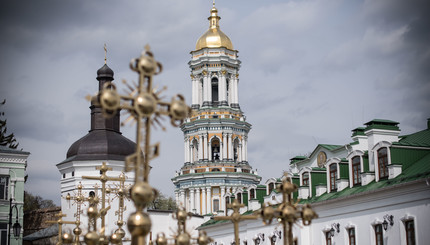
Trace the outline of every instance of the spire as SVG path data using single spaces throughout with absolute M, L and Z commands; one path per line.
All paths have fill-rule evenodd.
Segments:
M 220 17 L 217 15 L 218 11 L 215 6 L 215 0 L 213 0 L 213 6 L 210 12 L 211 14 L 209 18 L 208 19 L 210 22 L 210 29 L 215 29 L 219 28 L 219 23 Z

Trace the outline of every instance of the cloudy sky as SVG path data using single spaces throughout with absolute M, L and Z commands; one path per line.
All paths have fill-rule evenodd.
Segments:
M 240 74 L 239 97 L 241 107 L 253 127 L 249 135 L 249 162 L 263 178 L 278 177 L 280 172 L 288 168 L 289 159 L 296 155 L 308 154 L 318 143 L 345 144 L 350 142 L 351 130 L 375 118 L 398 120 L 403 135 L 426 128 L 426 120 L 430 115 L 430 21 L 428 1 L 381 0 L 377 1 L 320 0 L 286 1 L 276 0 L 254 1 L 237 1 L 217 0 L 221 29 L 230 37 L 242 63 Z M 208 28 L 207 18 L 212 4 L 211 0 L 81 1 L 42 1 L 1 1 L 0 6 L 0 100 L 6 99 L 8 103 L 0 109 L 6 113 L 9 132 L 14 132 L 23 150 L 31 152 L 27 169 L 29 177 L 26 190 L 59 203 L 59 185 L 60 175 L 55 165 L 65 159 L 69 146 L 88 132 L 90 125 L 89 103 L 83 97 L 95 93 L 98 88 L 96 72 L 104 63 L 103 43 L 108 47 L 108 65 L 115 71 L 115 81 L 136 81 L 138 76 L 127 67 L 130 59 L 138 57 L 146 44 L 150 44 L 155 56 L 164 66 L 163 73 L 155 77 L 155 83 L 169 88 L 164 94 L 167 99 L 177 93 L 184 94 L 190 104 L 191 98 L 191 84 L 187 62 L 197 40 Z M 183 139 L 181 129 L 170 127 L 166 119 L 167 132 L 157 131 L 152 138 L 152 142 L 161 141 L 161 156 L 152 162 L 151 184 L 167 195 L 173 196 L 173 186 L 169 180 L 183 164 Z M 126 126 L 122 130 L 125 136 L 134 140 L 134 127 Z

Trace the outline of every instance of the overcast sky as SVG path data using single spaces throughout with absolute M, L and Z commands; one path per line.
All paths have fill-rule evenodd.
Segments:
M 376 1 L 323 0 L 285 1 L 276 0 L 254 1 L 237 1 L 217 0 L 221 30 L 230 37 L 242 63 L 239 87 L 239 103 L 253 129 L 249 134 L 249 162 L 265 180 L 271 177 L 279 177 L 282 170 L 287 170 L 290 157 L 310 153 L 318 143 L 345 144 L 350 142 L 351 130 L 375 118 L 398 120 L 403 135 L 426 128 L 426 120 L 430 115 L 430 28 L 429 1 L 380 0 Z M 108 45 L 108 65 L 115 71 L 115 80 L 122 91 L 120 80 L 137 81 L 137 75 L 128 68 L 129 60 L 139 56 L 145 45 L 150 44 L 156 59 L 164 65 L 163 73 L 155 77 L 155 84 L 169 87 L 164 94 L 168 99 L 176 93 L 182 93 L 191 104 L 191 89 L 190 72 L 187 63 L 197 40 L 209 27 L 207 19 L 212 4 L 211 0 L 81 1 L 0 1 L 0 100 L 7 99 L 6 105 L 1 107 L 7 119 L 9 132 L 15 133 L 20 148 L 31 153 L 28 161 L 26 190 L 59 203 L 60 192 L 59 183 L 61 177 L 55 165 L 64 160 L 69 146 L 88 132 L 90 125 L 89 102 L 84 99 L 86 95 L 95 93 L 98 88 L 96 72 L 104 63 L 103 43 Z M 180 129 L 171 127 L 166 118 L 166 132 L 156 131 L 151 142 L 161 141 L 161 156 L 152 162 L 151 184 L 169 196 L 173 196 L 174 187 L 170 179 L 183 164 L 183 137 Z M 128 125 L 121 129 L 125 136 L 134 140 L 134 128 Z

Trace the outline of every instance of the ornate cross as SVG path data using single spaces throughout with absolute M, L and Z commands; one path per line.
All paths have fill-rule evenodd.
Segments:
M 131 190 L 131 197 L 136 207 L 136 212 L 130 215 L 128 221 L 128 225 L 132 238 L 132 244 L 145 244 L 145 238 L 151 228 L 151 221 L 148 214 L 144 213 L 143 211 L 147 204 L 151 202 L 156 195 L 156 191 L 149 185 L 148 180 L 150 168 L 149 164 L 150 160 L 158 156 L 159 150 L 159 144 L 151 145 L 150 140 L 151 126 L 155 124 L 160 125 L 160 116 L 165 115 L 170 117 L 172 125 L 179 126 L 187 116 L 191 110 L 186 104 L 182 95 L 177 95 L 173 97 L 170 103 L 161 101 L 160 98 L 161 91 L 157 91 L 153 85 L 153 75 L 159 74 L 162 70 L 162 65 L 155 60 L 148 44 L 139 58 L 132 59 L 130 63 L 130 68 L 139 74 L 139 80 L 137 85 L 131 86 L 124 82 L 130 91 L 128 95 L 118 95 L 114 83 L 105 83 L 103 90 L 98 93 L 97 98 L 102 108 L 103 114 L 108 117 L 114 115 L 121 109 L 125 109 L 130 115 L 125 121 L 133 120 L 137 122 L 136 131 L 136 149 L 135 153 L 126 157 L 125 162 L 125 170 L 129 171 L 133 169 L 135 173 L 135 177 L 134 184 Z
M 74 194 L 72 197 L 69 192 L 66 197 L 66 199 L 69 203 L 72 199 L 74 202 L 72 205 L 76 204 L 76 212 L 74 215 L 76 218 L 76 227 L 73 231 L 75 238 L 74 244 L 80 244 L 79 241 L 79 237 L 82 232 L 82 231 L 79 226 L 80 226 L 80 215 L 82 214 L 82 210 L 81 207 L 87 199 L 82 193 L 82 189 L 83 187 L 81 183 L 80 181 L 77 187 L 77 193 L 74 192 Z
M 229 208 L 233 209 L 233 213 L 229 216 L 218 216 L 213 218 L 216 220 L 229 220 L 233 223 L 234 227 L 235 245 L 240 245 L 239 232 L 239 222 L 242 220 L 247 220 L 256 219 L 259 217 L 256 215 L 247 215 L 241 216 L 240 212 L 240 208 L 245 206 L 244 205 L 244 204 L 239 203 L 238 199 L 234 199 L 233 203 L 227 205 L 227 208 Z
M 59 213 L 55 215 L 55 216 L 59 218 L 57 221 L 47 221 L 45 222 L 53 224 L 57 223 L 59 226 L 58 236 L 58 240 L 57 245 L 61 245 L 63 244 L 63 240 L 62 225 L 65 224 L 74 224 L 78 225 L 77 221 L 63 221 L 62 218 L 67 216 L 68 215 L 64 214 L 60 211 Z M 64 239 L 65 237 L 66 243 L 70 242 L 69 238 L 70 239 L 71 239 L 70 235 L 66 233 Z M 79 240 L 79 237 L 78 238 Z
M 101 189 L 101 208 L 99 212 L 101 218 L 101 222 L 102 236 L 104 236 L 105 221 L 105 217 L 107 212 L 110 208 L 110 206 L 106 207 L 106 194 L 108 194 L 106 190 L 106 182 L 109 181 L 121 181 L 121 178 L 117 177 L 108 177 L 106 174 L 107 171 L 112 170 L 112 168 L 108 167 L 104 161 L 101 166 L 95 168 L 100 171 L 101 174 L 100 177 L 90 176 L 82 176 L 83 179 L 88 179 L 97 180 L 101 181 L 102 184 Z
M 261 210 L 261 215 L 265 224 L 270 224 L 274 217 L 280 220 L 279 222 L 283 225 L 283 233 L 284 245 L 293 245 L 293 224 L 297 222 L 298 219 L 301 218 L 304 225 L 310 225 L 313 219 L 319 217 L 311 208 L 309 204 L 307 204 L 300 209 L 297 204 L 299 202 L 293 203 L 292 201 L 291 194 L 299 188 L 294 184 L 290 182 L 290 177 L 289 179 L 284 172 L 284 178 L 281 184 L 277 188 L 278 191 L 282 192 L 283 200 L 281 204 L 274 210 L 271 206 L 266 206 Z
M 118 219 L 116 223 L 118 227 L 118 228 L 115 232 L 115 233 L 121 240 L 125 235 L 125 231 L 121 228 L 124 224 L 123 214 L 126 209 L 126 205 L 125 207 L 124 202 L 125 199 L 129 200 L 129 199 L 126 194 L 128 187 L 125 186 L 125 183 L 126 177 L 124 173 L 121 173 L 119 177 L 119 179 L 120 179 L 118 184 L 115 184 L 116 187 L 112 189 L 112 191 L 115 195 L 116 196 L 112 199 L 118 198 L 118 210 L 114 212 L 116 213 L 114 214 L 118 216 Z

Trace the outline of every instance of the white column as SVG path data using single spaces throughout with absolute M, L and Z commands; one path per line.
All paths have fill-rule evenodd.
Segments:
M 202 189 L 202 215 L 205 215 L 207 213 L 206 210 L 206 189 L 204 186 Z
M 195 204 L 195 196 L 194 194 L 195 190 L 194 188 L 190 188 L 190 212 L 193 212 L 194 214 Z
M 232 134 L 228 134 L 228 159 L 233 159 L 233 153 L 232 138 Z
M 196 84 L 196 78 L 192 75 L 191 74 L 192 84 L 192 105 L 194 105 L 198 103 L 197 94 L 198 96 L 198 88 Z
M 207 213 L 211 213 L 212 212 L 211 207 L 211 187 L 207 187 L 207 203 L 206 201 L 207 205 Z
M 234 85 L 234 103 L 238 104 L 239 103 L 238 100 L 239 100 L 238 97 L 238 84 L 239 80 L 238 77 L 235 77 L 233 87 Z
M 182 189 L 180 191 L 180 203 L 185 209 L 186 207 L 186 200 L 185 191 L 186 190 Z
M 179 205 L 179 199 L 180 201 L 179 196 L 179 192 L 177 191 L 175 191 L 175 200 L 178 207 Z
M 208 157 L 209 161 L 212 161 L 212 147 L 210 142 L 208 139 Z
M 210 101 L 209 98 L 209 77 L 207 71 L 203 71 L 203 104 L 205 104 L 205 102 L 209 102 Z
M 201 135 L 199 136 L 199 140 L 198 155 L 198 159 L 201 160 L 203 159 L 203 135 Z
M 235 75 L 232 75 L 229 80 L 229 93 L 228 93 L 229 95 L 227 99 L 228 99 L 228 104 L 231 105 L 229 104 L 233 103 L 233 76 Z
M 194 150 L 193 150 L 195 146 L 192 144 L 191 144 L 189 148 L 189 150 L 190 162 L 193 163 L 194 161 Z
M 203 147 L 204 145 L 203 154 L 204 155 L 203 159 L 206 160 L 208 159 L 208 141 L 207 134 L 204 134 L 203 137 L 204 137 L 203 140 Z
M 220 156 L 219 159 L 222 160 L 223 160 L 224 156 L 223 152 L 224 150 L 224 148 L 222 140 L 220 142 L 220 151 L 219 149 L 220 153 L 219 151 Z
M 245 141 L 246 136 L 243 136 L 242 139 L 242 145 L 241 149 L 242 161 L 246 161 L 246 139 Z
M 227 134 L 225 133 L 223 133 L 223 160 L 228 159 L 227 150 L 228 149 Z
M 200 188 L 196 188 L 195 199 L 195 206 L 196 212 L 197 214 L 201 214 L 200 209 Z
M 244 157 L 243 155 L 244 161 L 248 161 L 247 152 L 247 141 L 248 137 L 246 136 L 244 136 L 244 147 L 243 145 L 244 149 Z
M 219 101 L 225 105 L 225 102 L 227 102 L 227 93 L 226 86 L 227 88 L 226 81 L 226 71 L 224 70 L 220 72 L 219 90 Z
M 223 185 L 221 188 L 220 204 L 220 209 L 224 211 L 226 210 L 225 205 L 225 196 L 224 198 L 225 192 L 225 188 Z
M 198 96 L 197 94 L 198 98 L 198 103 L 201 107 L 203 103 L 203 85 L 200 79 L 197 80 Z
M 242 162 L 242 144 L 239 144 L 238 149 L 238 153 L 237 151 L 238 157 L 238 162 Z
M 190 162 L 189 153 L 189 148 L 190 148 L 189 144 L 189 140 L 187 138 L 189 137 L 185 137 L 184 142 L 184 161 L 186 162 Z

